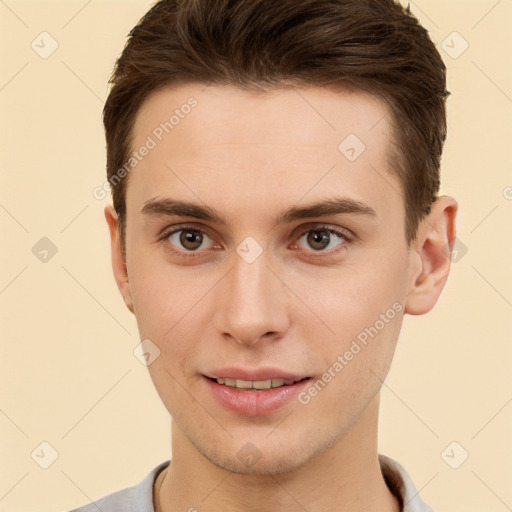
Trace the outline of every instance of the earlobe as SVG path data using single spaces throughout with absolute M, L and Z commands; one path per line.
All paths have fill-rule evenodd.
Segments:
M 126 305 L 131 312 L 134 313 L 133 304 L 130 289 L 125 257 L 123 252 L 117 213 L 111 205 L 105 207 L 104 213 L 109 229 L 111 245 L 111 259 L 114 276 L 119 289 Z
M 418 235 L 416 241 L 411 249 L 411 269 L 409 290 L 405 305 L 405 313 L 416 315 L 425 314 L 434 307 L 444 287 L 449 273 L 453 248 L 455 240 L 455 219 L 458 206 L 456 201 L 450 196 L 441 196 L 434 203 L 428 216 L 423 220 L 418 229 Z

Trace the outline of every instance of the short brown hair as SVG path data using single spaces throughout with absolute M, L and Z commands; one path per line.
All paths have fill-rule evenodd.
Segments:
M 123 241 L 126 215 L 125 197 L 127 176 L 120 180 L 116 174 L 125 164 L 131 149 L 133 126 L 139 109 L 148 95 L 165 86 L 181 83 L 199 83 L 209 85 L 233 85 L 242 89 L 263 91 L 281 87 L 317 86 L 322 87 L 354 87 L 382 97 L 390 105 L 394 135 L 389 166 L 398 176 L 403 188 L 405 215 L 405 231 L 408 244 L 415 239 L 418 224 L 428 211 L 440 188 L 440 161 L 446 134 L 446 68 L 427 32 L 409 10 L 393 0 L 159 0 L 131 31 L 124 49 L 116 64 L 110 80 L 111 88 L 103 112 L 107 152 L 107 177 L 112 185 L 113 204 L 118 216 Z

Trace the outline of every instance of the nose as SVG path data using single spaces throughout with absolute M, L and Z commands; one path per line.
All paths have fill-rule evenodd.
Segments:
M 233 265 L 223 281 L 222 286 L 216 290 L 217 310 L 215 314 L 215 326 L 223 337 L 229 338 L 241 344 L 252 346 L 264 340 L 276 340 L 282 337 L 288 328 L 289 324 L 288 305 L 289 298 L 285 285 L 268 266 L 268 260 L 263 252 L 255 261 L 248 263 L 236 253 L 233 257 Z

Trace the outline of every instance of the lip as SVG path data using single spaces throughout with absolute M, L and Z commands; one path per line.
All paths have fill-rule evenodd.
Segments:
M 203 375 L 204 382 L 214 399 L 224 408 L 237 414 L 248 416 L 260 416 L 269 414 L 278 410 L 295 399 L 300 392 L 309 382 L 310 378 L 273 368 L 265 368 L 254 370 L 247 370 L 232 368 L 225 368 Z M 298 380 L 294 384 L 262 390 L 246 389 L 239 389 L 220 384 L 211 379 L 228 378 L 252 381 L 273 379 Z

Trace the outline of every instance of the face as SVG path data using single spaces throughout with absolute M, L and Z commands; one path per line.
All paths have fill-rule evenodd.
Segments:
M 411 253 L 405 239 L 403 199 L 388 156 L 392 134 L 388 110 L 382 101 L 366 93 L 312 88 L 279 90 L 258 94 L 227 87 L 188 85 L 156 91 L 143 105 L 134 124 L 133 149 L 151 146 L 129 175 L 126 197 L 126 280 L 121 290 L 136 314 L 141 340 L 148 339 L 161 352 L 148 367 L 156 389 L 174 421 L 173 429 L 215 465 L 240 473 L 271 474 L 299 468 L 337 442 L 358 422 L 378 393 L 391 361 L 411 283 Z M 172 129 L 161 127 L 175 113 Z M 192 96 L 194 107 L 182 108 Z

